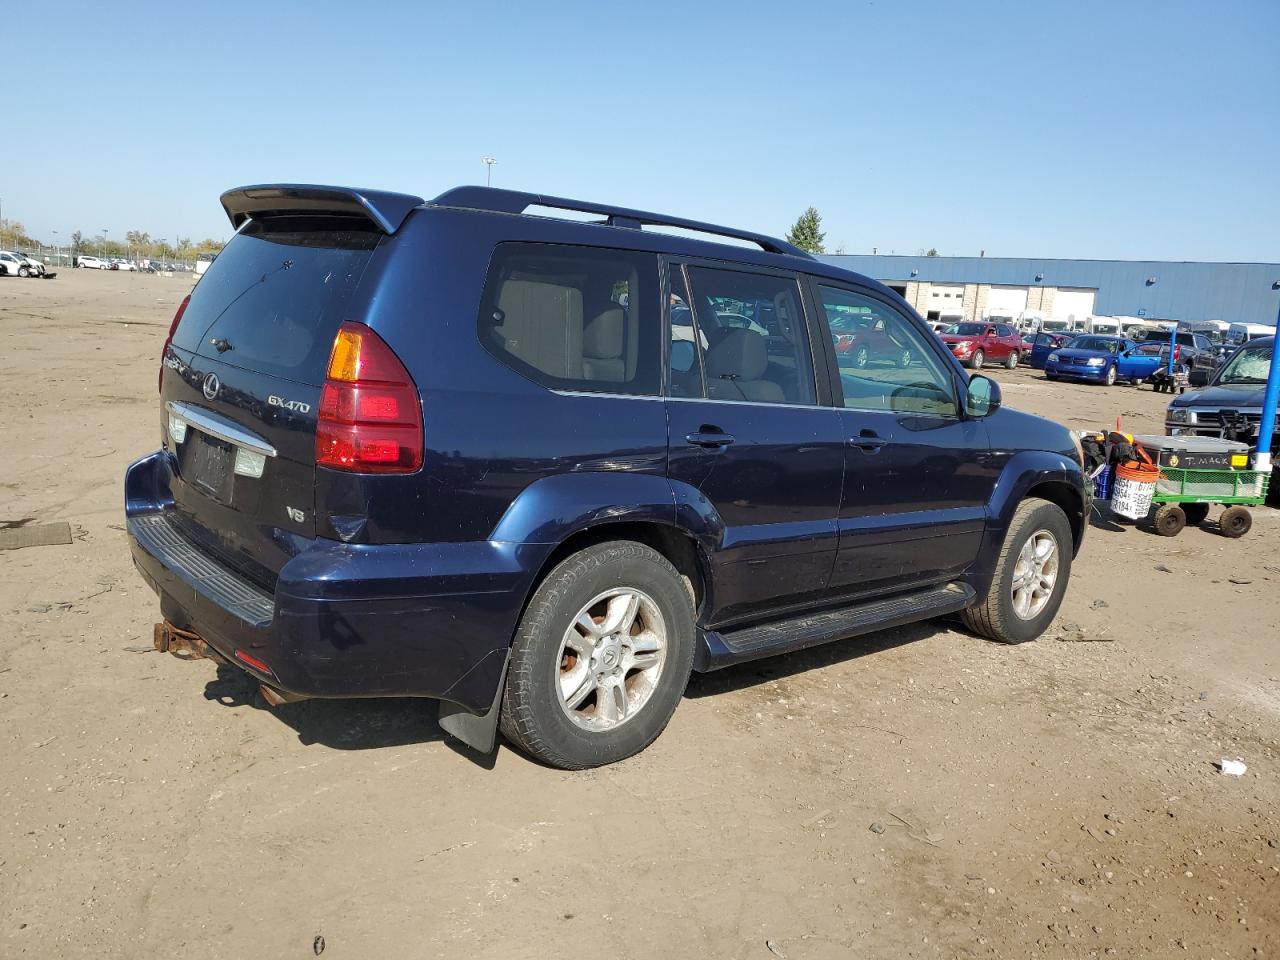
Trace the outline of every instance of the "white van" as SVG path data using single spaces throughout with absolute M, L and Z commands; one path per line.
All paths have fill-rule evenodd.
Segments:
M 204 274 L 217 256 L 215 253 L 200 253 L 197 257 L 195 264 L 195 274 L 198 278 Z
M 1227 343 L 1232 346 L 1239 346 L 1255 338 L 1273 336 L 1276 332 L 1276 328 L 1270 325 L 1247 323 L 1231 323 L 1228 329 L 1226 337 Z
M 1115 336 L 1120 335 L 1121 329 L 1119 320 L 1113 317 L 1105 316 L 1090 316 L 1086 322 L 1086 332 L 1093 334 Z

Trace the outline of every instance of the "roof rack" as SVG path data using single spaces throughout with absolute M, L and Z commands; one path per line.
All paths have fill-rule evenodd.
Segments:
M 646 225 L 672 227 L 743 240 L 757 245 L 766 252 L 813 259 L 808 253 L 780 239 L 763 234 L 655 213 L 564 198 L 488 187 L 462 186 L 445 192 L 431 201 L 436 205 L 522 215 L 531 205 L 603 215 L 605 225 L 638 229 Z

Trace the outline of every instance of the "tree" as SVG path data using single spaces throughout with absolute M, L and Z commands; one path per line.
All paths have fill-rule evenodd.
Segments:
M 816 208 L 811 206 L 799 217 L 787 235 L 787 241 L 793 245 L 807 252 L 818 254 L 824 253 L 824 244 L 825 235 L 821 230 L 821 218 Z
M 925 255 L 927 257 L 935 257 L 939 256 L 938 251 L 934 248 L 930 248 Z
M 71 253 L 75 255 L 79 254 L 84 248 L 84 243 L 82 233 L 77 230 L 71 234 Z

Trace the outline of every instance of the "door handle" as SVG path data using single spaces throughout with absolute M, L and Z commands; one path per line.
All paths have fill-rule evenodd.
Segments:
M 687 443 L 694 446 L 705 448 L 721 448 L 729 446 L 735 442 L 735 437 L 716 430 L 703 429 L 698 432 L 692 433 L 686 436 Z
M 852 446 L 856 447 L 868 453 L 878 453 L 880 449 L 887 444 L 886 440 L 878 437 L 872 430 L 862 430 L 858 436 L 850 438 L 848 442 Z

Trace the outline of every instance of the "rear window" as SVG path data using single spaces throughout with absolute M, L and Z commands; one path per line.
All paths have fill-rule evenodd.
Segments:
M 194 288 L 189 305 L 174 336 L 173 346 L 236 366 L 288 380 L 320 384 L 339 322 L 350 317 L 348 305 L 381 235 L 363 220 L 309 217 L 251 221 L 226 246 Z

